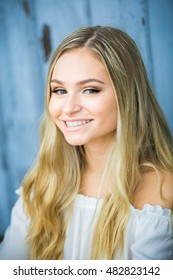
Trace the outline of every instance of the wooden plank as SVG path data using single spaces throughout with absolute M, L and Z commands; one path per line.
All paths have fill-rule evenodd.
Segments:
M 19 187 L 20 182 L 33 159 L 38 145 L 38 127 L 39 117 L 43 108 L 44 98 L 43 74 L 38 53 L 37 38 L 35 32 L 35 28 L 34 15 L 28 15 L 24 9 L 22 1 L 10 0 L 1 2 L 0 16 L 1 22 L 0 24 L 1 28 L 0 32 L 1 36 L 0 70 L 1 113 L 2 117 L 3 129 L 2 133 L 5 134 L 5 153 L 8 172 L 1 169 L 1 173 L 3 173 L 4 179 L 0 184 L 8 184 L 0 187 L 5 189 L 4 190 L 8 189 L 9 204 L 8 206 L 10 210 L 16 199 L 14 190 Z M 4 206 L 0 206 L 0 220 L 4 219 L 4 213 L 2 210 Z M 4 205 L 5 192 L 0 198 L 0 205 Z M 4 225 L 0 224 L 0 232 L 4 229 Z
M 150 32 L 152 53 L 153 63 L 155 91 L 159 102 L 163 110 L 173 133 L 173 85 L 172 81 L 173 73 L 173 30 L 172 32 L 173 26 L 173 0 L 167 0 L 163 1 L 161 0 L 153 0 L 148 2 L 149 19 L 150 27 Z
M 6 130 L 4 126 L 3 115 L 3 100 L 5 93 L 6 95 L 5 89 L 6 87 L 2 89 L 1 86 L 1 80 L 3 79 L 7 80 L 8 74 L 7 76 L 7 72 L 8 72 L 4 66 L 8 63 L 3 55 L 3 50 L 5 49 L 6 45 L 6 40 L 7 40 L 5 32 L 5 26 L 4 15 L 3 11 L 2 2 L 0 2 L 0 35 L 1 39 L 0 44 L 1 49 L 0 54 L 0 144 L 0 197 L 0 235 L 3 235 L 3 233 L 9 222 L 10 216 L 11 205 L 10 196 L 10 179 L 9 168 L 7 158 L 7 137 Z

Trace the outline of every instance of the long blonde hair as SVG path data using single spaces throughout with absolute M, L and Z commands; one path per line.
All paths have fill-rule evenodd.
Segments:
M 41 133 L 41 143 L 37 162 L 23 181 L 24 191 L 24 202 L 30 221 L 28 237 L 30 247 L 31 259 L 63 259 L 63 253 L 67 224 L 64 218 L 64 210 L 73 205 L 73 201 L 80 188 L 81 180 L 81 175 L 87 164 L 83 147 L 70 145 L 65 141 L 64 137 L 49 115 L 48 107 L 51 94 L 50 89 L 50 81 L 53 69 L 58 59 L 63 53 L 75 48 L 86 47 L 98 55 L 106 68 L 115 91 L 118 109 L 118 122 L 114 142 L 111 147 L 105 166 L 102 183 L 110 186 L 111 194 L 105 198 L 93 235 L 93 245 L 91 251 L 91 259 L 98 259 L 103 258 L 112 259 L 119 249 L 123 250 L 123 239 L 129 213 L 129 209 L 135 189 L 139 181 L 142 172 L 148 168 L 156 170 L 166 170 L 172 173 L 173 167 L 173 146 L 172 137 L 164 117 L 150 86 L 142 59 L 134 41 L 125 33 L 118 29 L 107 27 L 95 26 L 97 27 L 84 27 L 74 32 L 65 39 L 55 51 L 52 57 L 48 73 L 47 84 L 46 107 Z

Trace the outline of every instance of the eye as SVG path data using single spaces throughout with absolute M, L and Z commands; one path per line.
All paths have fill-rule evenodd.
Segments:
M 95 94 L 101 91 L 99 89 L 91 88 L 87 88 L 89 89 L 85 89 L 84 92 L 84 93 L 89 94 Z
M 59 88 L 57 89 L 52 89 L 51 92 L 57 94 L 58 95 L 62 95 L 67 93 L 66 90 Z

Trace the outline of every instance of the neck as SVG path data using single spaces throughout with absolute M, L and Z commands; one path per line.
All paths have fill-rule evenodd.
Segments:
M 87 171 L 97 174 L 101 172 L 103 167 L 105 163 L 105 159 L 108 151 L 110 147 L 110 142 L 109 144 L 105 143 L 101 144 L 103 145 L 88 145 L 84 146 L 85 153 L 87 162 Z
M 91 145 L 84 146 L 87 163 L 87 167 L 82 177 L 80 193 L 88 196 L 95 197 L 105 197 L 109 191 L 106 185 L 104 188 L 100 189 L 100 181 L 103 174 L 103 170 L 105 163 L 107 154 L 110 148 L 110 143 L 106 145 L 105 143 L 102 145 L 95 145 L 97 146 Z

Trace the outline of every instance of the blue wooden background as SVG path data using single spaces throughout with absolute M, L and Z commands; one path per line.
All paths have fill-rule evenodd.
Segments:
M 16 200 L 15 189 L 19 187 L 22 179 L 25 173 L 30 166 L 34 159 L 38 148 L 38 134 L 39 120 L 44 107 L 45 85 L 45 80 L 49 59 L 49 55 L 66 35 L 80 26 L 89 25 L 110 25 L 118 27 L 126 31 L 134 38 L 140 49 L 153 87 L 159 102 L 164 111 L 172 131 L 173 131 L 173 0 L 5 0 L 0 0 L 0 233 L 2 236 L 10 220 L 10 211 Z

